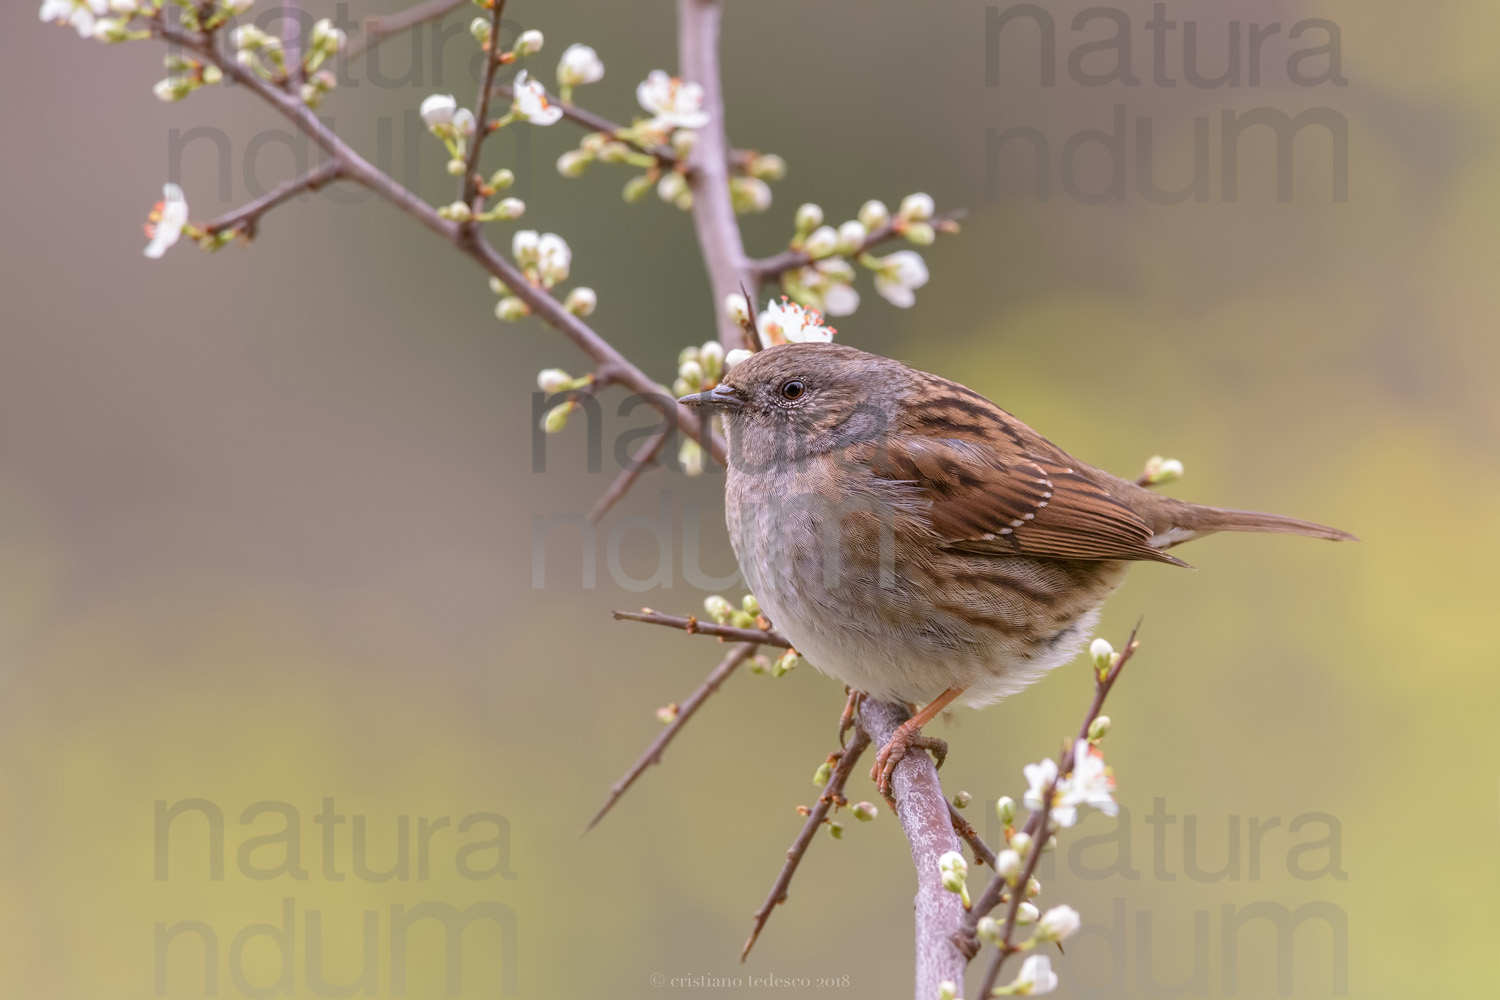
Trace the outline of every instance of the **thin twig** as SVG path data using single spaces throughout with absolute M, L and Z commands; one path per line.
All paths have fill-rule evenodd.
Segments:
M 957 807 L 949 801 L 949 814 L 956 833 L 971 847 L 976 859 L 988 865 L 992 870 L 996 867 L 997 856 L 994 850 L 987 844 Z
M 491 131 L 489 112 L 495 77 L 501 63 L 500 36 L 506 0 L 491 0 L 491 28 L 483 79 L 479 86 L 474 110 L 475 132 L 471 138 L 462 187 L 462 201 L 477 213 L 481 208 L 477 202 L 481 179 L 477 173 L 484 144 Z M 464 225 L 471 230 L 480 224 L 472 221 Z
M 834 803 L 844 799 L 843 791 L 860 757 L 872 740 L 862 727 L 857 727 L 849 744 L 836 753 L 837 761 L 824 791 L 810 811 L 806 821 L 787 852 L 787 859 L 776 879 L 765 901 L 754 914 L 752 930 L 742 950 L 741 961 L 745 961 L 775 908 L 788 898 L 788 890 L 792 879 L 815 835 L 826 818 Z
M 344 56 L 351 61 L 368 51 L 377 47 L 390 37 L 423 23 L 440 19 L 451 11 L 467 4 L 468 0 L 428 0 L 398 13 L 379 18 L 373 18 L 368 22 L 364 35 L 352 42 Z
M 658 613 L 648 609 L 640 612 L 614 611 L 613 619 L 649 623 L 683 630 L 691 634 L 700 634 L 714 636 L 724 640 L 755 643 L 782 648 L 791 648 L 791 642 L 778 633 L 769 630 L 745 629 L 702 621 L 692 616 L 681 617 Z
M 661 731 L 631 768 L 612 786 L 605 801 L 584 829 L 584 834 L 595 827 L 650 765 L 659 764 L 663 751 L 707 698 L 714 693 L 745 660 L 754 654 L 757 645 L 746 642 L 735 647 L 692 694 L 680 704 L 675 718 Z
M 613 506 L 629 491 L 636 481 L 654 462 L 671 436 L 671 426 L 666 426 L 657 432 L 643 444 L 596 503 L 588 516 L 591 523 L 598 523 Z
M 324 164 L 297 178 L 287 181 L 259 198 L 206 224 L 202 228 L 209 234 L 235 229 L 241 230 L 248 239 L 256 234 L 260 218 L 266 213 L 306 191 L 316 191 L 343 176 L 343 166 L 335 160 Z
M 459 248 L 522 300 L 540 319 L 575 343 L 602 370 L 611 371 L 613 381 L 640 395 L 679 426 L 686 435 L 699 442 L 719 463 L 725 461 L 726 449 L 722 437 L 706 431 L 700 415 L 674 401 L 667 389 L 657 383 L 545 290 L 535 286 L 476 229 L 467 229 L 439 215 L 435 209 L 368 161 L 324 125 L 311 110 L 220 51 L 211 36 L 175 27 L 159 16 L 152 21 L 156 35 L 209 62 L 277 110 L 343 168 L 343 176 L 368 188 L 445 240 Z
M 1043 807 L 1032 813 L 1024 829 L 1032 839 L 1023 870 L 1011 891 L 1001 939 L 980 983 L 979 996 L 988 997 L 993 990 L 1007 958 L 1021 949 L 1012 943 L 1020 905 L 1024 901 L 1025 887 L 1033 876 L 1048 839 L 1055 829 L 1051 816 L 1051 806 L 1057 786 L 1074 769 L 1076 741 L 1087 739 L 1089 729 L 1102 710 L 1105 701 L 1126 664 L 1139 647 L 1136 637 L 1141 626 L 1137 623 L 1118 659 L 1103 678 L 1096 677 L 1095 696 L 1077 737 L 1060 756 L 1057 771 L 1041 798 Z M 972 941 L 978 920 L 994 909 L 1006 887 L 1006 881 L 997 872 L 966 916 L 959 939 Z
M 627 144 L 637 151 L 655 157 L 663 167 L 687 169 L 672 148 L 666 145 L 644 145 L 632 139 L 622 137 L 621 133 L 625 132 L 626 128 L 602 116 L 562 100 L 548 91 L 547 96 L 550 103 L 561 109 L 563 118 L 583 127 L 591 132 L 603 133 Z M 514 87 L 508 84 L 497 84 L 494 89 L 497 96 L 511 99 L 514 95 Z
M 798 249 L 789 249 L 770 257 L 757 259 L 749 261 L 749 269 L 758 282 L 764 283 L 777 279 L 784 273 L 810 264 L 814 261 L 805 251 Z M 855 258 L 888 241 L 902 237 L 903 233 L 900 222 L 893 221 L 870 231 L 861 245 L 847 256 Z M 956 231 L 957 224 L 966 214 L 963 209 L 934 216 L 929 223 L 941 231 Z

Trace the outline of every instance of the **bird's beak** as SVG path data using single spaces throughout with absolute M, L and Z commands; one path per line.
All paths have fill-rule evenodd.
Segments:
M 708 391 L 681 397 L 678 402 L 688 406 L 731 411 L 740 409 L 743 405 L 744 401 L 738 390 L 726 384 L 721 383 L 713 389 Z

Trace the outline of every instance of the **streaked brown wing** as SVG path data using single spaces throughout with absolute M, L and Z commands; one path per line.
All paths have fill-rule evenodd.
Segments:
M 897 434 L 871 463 L 880 475 L 919 486 L 929 506 L 932 529 L 958 550 L 983 554 L 1010 554 L 1086 560 L 1147 560 L 1186 565 L 1148 543 L 1153 531 L 1138 515 L 1101 485 L 1068 464 L 1066 456 L 1032 433 L 996 408 L 993 414 L 1007 423 L 1005 433 L 951 437 Z

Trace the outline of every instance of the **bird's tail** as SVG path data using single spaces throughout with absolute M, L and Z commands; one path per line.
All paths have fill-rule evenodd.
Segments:
M 1355 536 L 1342 530 L 1316 523 L 1280 515 L 1220 508 L 1186 503 L 1185 508 L 1174 520 L 1178 526 L 1196 533 L 1223 531 L 1277 533 L 1293 534 L 1332 540 L 1358 540 Z

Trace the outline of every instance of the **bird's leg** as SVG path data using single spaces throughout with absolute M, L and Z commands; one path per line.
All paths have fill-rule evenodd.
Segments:
M 938 768 L 944 762 L 948 745 L 942 740 L 922 735 L 920 729 L 957 698 L 965 689 L 950 687 L 896 729 L 891 738 L 879 751 L 870 775 L 882 795 L 889 801 L 893 801 L 891 790 L 891 777 L 895 768 L 911 748 L 933 751 Z
M 864 693 L 848 687 L 848 700 L 840 718 L 838 738 L 841 748 L 846 745 L 846 735 L 853 726 L 857 710 L 864 697 Z

